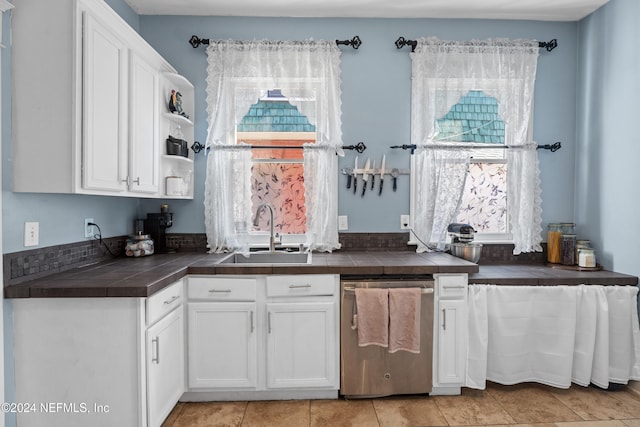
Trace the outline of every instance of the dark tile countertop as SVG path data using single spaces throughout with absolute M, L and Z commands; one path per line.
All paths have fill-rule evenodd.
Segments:
M 379 276 L 390 275 L 416 275 L 440 273 L 469 273 L 469 283 L 511 285 L 606 284 L 637 285 L 638 277 L 608 271 L 580 272 L 529 264 L 515 265 L 477 265 L 443 253 L 419 253 L 404 251 L 376 252 L 357 252 L 346 251 L 329 254 L 323 253 L 312 253 L 312 264 L 294 265 L 219 264 L 228 254 L 217 255 L 188 252 L 173 254 L 161 254 L 140 258 L 119 258 L 112 261 L 90 265 L 5 287 L 4 292 L 5 298 L 56 297 L 148 297 L 188 274 L 327 274 Z

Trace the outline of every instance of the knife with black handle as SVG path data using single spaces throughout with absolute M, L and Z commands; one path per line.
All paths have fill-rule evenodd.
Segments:
M 383 187 L 385 170 L 386 162 L 386 155 L 383 155 L 383 156 L 380 173 L 379 195 L 380 196 L 382 192 Z
M 371 189 L 373 192 L 375 185 L 375 159 L 372 164 L 371 171 L 371 178 L 370 176 L 371 182 Z
M 370 159 L 367 159 L 367 160 L 364 167 L 363 174 L 363 185 L 361 197 L 364 197 L 366 190 L 369 176 L 370 168 Z
M 357 189 L 357 176 L 358 160 L 358 156 L 356 156 L 355 159 L 353 173 L 353 190 L 354 194 L 356 193 Z
M 352 176 L 353 173 L 351 168 L 344 168 L 340 171 L 347 176 L 347 181 L 346 188 L 349 189 L 351 188 Z

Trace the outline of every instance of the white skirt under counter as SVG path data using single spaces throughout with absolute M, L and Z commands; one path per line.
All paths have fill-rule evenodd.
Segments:
M 484 389 L 487 380 L 507 385 L 532 381 L 566 389 L 573 383 L 586 386 L 592 383 L 605 389 L 611 383 L 625 384 L 630 380 L 640 380 L 640 331 L 638 325 L 637 298 L 638 288 L 634 286 L 609 286 L 589 285 L 567 286 L 517 286 L 469 285 L 469 324 L 468 363 L 466 387 Z

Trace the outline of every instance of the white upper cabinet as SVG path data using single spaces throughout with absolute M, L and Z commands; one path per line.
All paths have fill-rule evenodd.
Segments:
M 128 173 L 127 168 L 127 83 L 128 51 L 125 42 L 119 39 L 116 32 L 100 22 L 98 18 L 89 13 L 83 13 L 83 100 L 82 107 L 83 137 L 82 180 L 83 188 L 90 190 L 125 191 Z
M 129 164 L 128 185 L 131 192 L 156 193 L 159 189 L 159 172 L 158 168 L 159 162 L 159 102 L 158 89 L 159 73 L 136 53 L 132 52 L 130 64 L 131 87 L 130 94 L 130 122 L 129 126 L 130 136 Z
M 184 109 L 193 112 L 193 86 L 180 76 L 181 87 L 173 83 L 165 76 L 178 76 L 175 70 L 119 16 L 102 1 L 76 0 L 62 0 L 51 2 L 22 0 L 16 4 L 12 22 L 13 112 L 13 151 L 14 191 L 23 192 L 67 193 L 152 197 L 193 198 L 193 153 L 187 157 L 166 155 L 165 140 L 172 130 L 167 117 L 170 87 L 182 88 Z M 193 142 L 193 122 L 188 119 L 184 138 L 190 146 Z M 171 195 L 165 185 L 168 177 L 172 178 Z M 176 190 L 176 176 L 180 182 Z

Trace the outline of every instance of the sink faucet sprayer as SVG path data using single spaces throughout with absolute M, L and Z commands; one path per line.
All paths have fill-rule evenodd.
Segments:
M 264 207 L 268 207 L 270 214 L 270 231 L 269 252 L 275 252 L 275 246 L 274 223 L 274 215 L 273 208 L 270 204 L 265 202 L 260 204 L 257 209 L 255 216 L 253 220 L 253 225 L 257 227 L 259 224 L 260 214 Z

